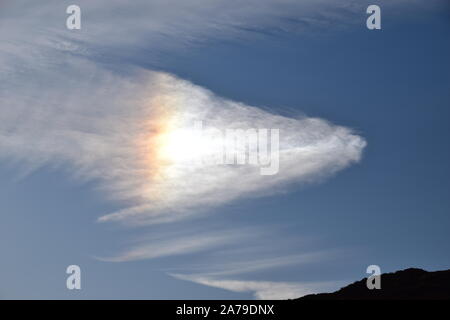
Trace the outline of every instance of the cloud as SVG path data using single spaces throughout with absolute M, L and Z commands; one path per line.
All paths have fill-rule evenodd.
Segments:
M 338 3 L 328 0 L 248 0 L 244 2 L 235 0 L 170 0 L 135 0 L 132 6 L 116 0 L 100 0 L 96 1 L 80 0 L 76 2 L 82 9 L 82 28 L 80 32 L 66 31 L 66 7 L 72 3 L 55 0 L 47 0 L 35 3 L 24 0 L 2 1 L 2 9 L 0 13 L 0 20 L 3 27 L 2 36 L 13 42 L 19 32 L 20 38 L 39 43 L 49 35 L 58 42 L 63 39 L 84 45 L 92 55 L 126 47 L 128 53 L 133 52 L 132 48 L 140 50 L 146 48 L 153 54 L 161 47 L 170 48 L 202 43 L 211 39 L 246 39 L 290 31 L 309 29 L 313 26 L 329 25 L 340 18 L 342 24 L 356 19 L 350 19 L 348 12 L 364 12 L 363 5 L 353 0 Z M 4 31 L 7 26 L 8 32 Z
M 336 288 L 339 284 L 336 282 L 285 282 L 263 281 L 234 280 L 226 279 L 219 279 L 198 275 L 170 274 L 175 278 L 217 288 L 219 288 L 235 292 L 240 292 L 244 293 L 248 292 L 252 293 L 256 299 L 269 300 L 291 299 L 300 297 L 309 294 Z
M 261 251 L 254 247 L 255 242 L 247 241 L 244 246 L 246 253 L 242 255 L 237 254 L 235 249 L 227 253 L 227 250 L 213 250 L 218 255 L 210 254 L 210 260 L 203 259 L 204 265 L 185 266 L 181 268 L 169 269 L 169 275 L 178 279 L 212 287 L 236 292 L 253 294 L 255 299 L 289 299 L 301 297 L 307 294 L 336 290 L 344 282 L 338 281 L 321 281 L 317 282 L 309 281 L 264 281 L 251 279 L 256 273 L 265 274 L 269 271 L 274 272 L 279 275 L 284 274 L 279 270 L 285 270 L 289 267 L 295 266 L 295 270 L 300 271 L 301 267 L 307 265 L 322 264 L 331 259 L 336 258 L 342 251 L 321 251 L 290 254 L 283 253 L 280 249 L 284 247 L 276 236 L 269 236 L 267 243 L 259 238 L 259 244 L 263 245 L 265 249 Z M 178 273 L 178 269 L 190 270 L 193 274 Z M 278 248 L 276 253 L 270 253 L 270 248 Z M 288 251 L 298 251 L 292 245 Z
M 114 262 L 122 262 L 129 261 L 150 259 L 168 256 L 193 253 L 212 248 L 227 242 L 230 238 L 215 234 L 209 234 L 200 236 L 196 235 L 188 238 L 179 238 L 168 241 L 159 241 L 155 243 L 149 243 L 144 245 L 140 245 L 127 250 L 126 252 L 115 257 L 107 258 L 102 258 L 99 260 Z
M 194 232 L 179 232 L 176 234 L 168 232 L 158 237 L 153 237 L 142 241 L 121 253 L 112 257 L 100 258 L 100 260 L 114 262 L 120 262 L 140 260 L 151 259 L 177 255 L 183 255 L 201 252 L 213 249 L 217 250 L 227 245 L 235 245 L 240 243 L 244 243 L 251 239 L 261 236 L 260 230 L 253 228 L 236 228 L 232 230 L 216 230 L 212 229 L 206 232 L 197 230 Z
M 332 10 L 329 2 L 293 1 L 256 1 L 237 6 L 229 1 L 182 1 L 136 1 L 132 8 L 117 1 L 81 1 L 83 24 L 79 33 L 65 30 L 65 4 L 58 1 L 47 1 L 39 4 L 19 1 L 5 3 L 1 13 L 0 46 L 1 83 L 0 102 L 3 110 L 0 119 L 0 145 L 3 157 L 22 164 L 25 173 L 40 167 L 50 165 L 65 168 L 78 178 L 97 181 L 100 188 L 113 199 L 128 204 L 123 210 L 102 217 L 99 221 L 119 221 L 138 224 L 171 222 L 242 197 L 263 195 L 286 189 L 289 183 L 315 181 L 359 161 L 366 141 L 349 129 L 331 124 L 321 119 L 301 117 L 289 118 L 269 113 L 258 108 L 222 98 L 205 89 L 171 75 L 127 65 L 126 70 L 113 71 L 95 61 L 114 52 L 128 55 L 128 61 L 134 57 L 128 48 L 151 50 L 164 47 L 171 43 L 191 43 L 211 38 L 249 34 L 249 29 L 267 29 L 274 25 L 284 30 L 293 23 L 287 17 L 300 13 L 300 17 L 319 14 L 321 5 L 327 5 L 326 13 Z M 164 125 L 173 120 L 184 129 L 197 120 L 208 121 L 218 128 L 281 128 L 280 174 L 269 178 L 256 174 L 253 167 L 187 167 L 181 162 L 164 169 L 154 156 L 156 145 L 147 142 L 153 138 L 148 132 Z M 327 14 L 322 20 L 332 19 L 333 14 Z M 153 61 L 157 55 L 151 53 L 148 60 Z M 166 120 L 168 112 L 175 114 Z M 232 183 L 237 179 L 241 182 L 237 185 Z
M 122 210 L 102 217 L 99 221 L 121 221 L 140 225 L 173 221 L 205 212 L 207 208 L 217 206 L 243 197 L 267 195 L 284 190 L 289 184 L 316 181 L 359 161 L 366 142 L 350 129 L 332 124 L 322 119 L 302 117 L 289 118 L 269 113 L 258 108 L 219 97 L 208 90 L 169 74 L 137 69 L 132 78 L 109 71 L 81 58 L 61 58 L 65 72 L 61 73 L 59 66 L 48 65 L 45 70 L 24 67 L 21 75 L 5 77 L 0 97 L 4 110 L 0 116 L 0 139 L 1 157 L 22 163 L 28 171 L 46 165 L 51 165 L 69 170 L 73 176 L 86 180 L 95 180 L 100 188 L 111 198 L 129 206 Z M 262 176 L 257 165 L 224 165 L 193 163 L 188 155 L 202 154 L 196 139 L 188 139 L 196 120 L 219 129 L 280 128 L 279 173 L 271 176 Z M 163 150 L 170 149 L 173 144 L 176 156 L 165 157 Z M 33 81 L 22 82 L 24 76 Z
M 361 22 L 361 16 L 365 16 L 366 4 L 356 0 L 339 1 L 323 0 L 249 0 L 245 1 L 229 0 L 134 0 L 132 6 L 117 0 L 78 0 L 76 4 L 81 7 L 82 27 L 80 31 L 66 30 L 66 8 L 73 3 L 57 0 L 46 0 L 35 2 L 24 0 L 6 0 L 1 2 L 0 19 L 0 58 L 2 73 L 5 69 L 13 72 L 25 62 L 45 68 L 45 49 L 59 49 L 69 54 L 78 55 L 97 61 L 126 64 L 139 63 L 158 68 L 165 55 L 216 40 L 248 41 L 253 39 L 290 33 L 312 32 L 318 28 L 322 30 L 331 30 Z M 405 3 L 405 0 L 377 2 L 385 9 Z M 4 53 L 14 54 L 17 63 L 4 64 Z M 409 0 L 407 5 L 411 7 L 420 2 Z
M 52 70 L 38 73 L 30 72 L 30 76 L 45 80 L 46 87 L 54 83 L 58 90 L 46 91 L 41 84 L 22 84 L 20 90 L 28 95 L 4 93 L 1 104 L 9 106 L 0 116 L 0 146 L 3 156 L 21 161 L 32 168 L 47 165 L 69 166 L 73 175 L 94 181 L 114 199 L 130 203 L 129 207 L 118 212 L 102 217 L 101 221 L 123 221 L 142 224 L 174 221 L 242 197 L 264 195 L 285 187 L 294 182 L 308 182 L 320 179 L 359 161 L 366 141 L 349 129 L 315 118 L 289 118 L 269 113 L 258 108 L 217 97 L 209 91 L 170 75 L 157 72 L 143 71 L 132 80 L 118 76 L 82 62 L 67 68 L 73 76 L 67 80 L 63 74 L 54 76 Z M 185 138 L 196 121 L 203 121 L 224 131 L 229 128 L 280 128 L 280 172 L 271 176 L 262 176 L 257 165 L 206 165 L 185 160 L 185 155 L 195 154 L 198 140 Z M 171 142 L 183 150 L 183 155 L 167 159 L 161 156 L 161 149 L 170 147 Z M 168 135 L 180 140 L 160 144 L 154 142 Z M 91 88 L 93 80 L 97 85 Z
M 18 0 L 1 2 L 0 16 L 0 160 L 12 163 L 24 176 L 44 166 L 66 171 L 75 180 L 93 181 L 99 190 L 122 209 L 111 213 L 99 213 L 100 221 L 117 221 L 140 226 L 151 224 L 173 222 L 213 212 L 212 208 L 245 198 L 265 196 L 288 190 L 294 184 L 316 182 L 360 161 L 366 142 L 357 132 L 322 119 L 299 116 L 286 117 L 265 111 L 259 106 L 252 106 L 218 96 L 212 92 L 171 74 L 142 68 L 143 64 L 158 67 L 161 53 L 182 50 L 209 40 L 224 39 L 244 40 L 291 31 L 297 32 L 313 26 L 323 26 L 354 11 L 354 5 L 332 5 L 330 1 L 252 0 L 247 2 L 207 0 L 183 1 L 134 1 L 132 7 L 116 0 L 78 1 L 82 9 L 82 30 L 76 32 L 65 29 L 66 3 L 54 0 L 35 2 Z M 261 176 L 259 167 L 253 165 L 233 166 L 198 165 L 185 161 L 184 155 L 198 155 L 195 140 L 187 139 L 195 121 L 204 121 L 205 125 L 221 129 L 267 128 L 280 130 L 280 166 L 278 175 Z M 261 233 L 238 228 L 234 231 L 226 230 L 168 235 L 141 242 L 106 260 L 116 262 L 157 258 L 175 255 L 199 253 L 229 245 L 247 246 Z M 248 272 L 300 262 L 308 257 L 278 257 L 278 262 L 270 258 L 262 258 L 234 263 L 214 275 L 176 276 L 192 281 L 239 292 L 252 291 L 258 298 L 299 296 L 311 289 L 308 285 L 283 282 L 234 280 L 219 278 L 239 271 Z M 182 155 L 168 159 L 164 157 L 168 146 Z M 167 138 L 176 148 L 160 141 Z
M 347 128 L 333 125 L 323 120 L 314 118 L 288 118 L 268 113 L 260 109 L 218 97 L 209 91 L 172 76 L 158 73 L 153 92 L 146 94 L 147 108 L 152 115 L 142 117 L 149 125 L 136 118 L 136 126 L 145 130 L 138 133 L 132 144 L 138 145 L 142 153 L 137 156 L 144 160 L 140 168 L 141 176 L 126 184 L 139 186 L 137 195 L 140 200 L 137 205 L 103 217 L 100 221 L 123 220 L 133 220 L 138 223 L 147 223 L 168 222 L 188 216 L 194 211 L 198 213 L 211 206 L 216 206 L 246 196 L 255 196 L 274 192 L 276 188 L 280 189 L 292 182 L 299 182 L 313 181 L 333 173 L 359 160 L 365 144 L 364 140 Z M 194 125 L 199 120 L 224 132 L 228 129 L 273 128 L 280 130 L 280 164 L 279 173 L 270 177 L 261 175 L 259 167 L 248 165 L 220 165 L 194 161 L 209 151 L 210 146 L 199 147 L 203 141 L 193 136 Z M 165 159 L 164 154 L 158 153 L 158 148 L 170 149 L 169 156 Z M 158 128 L 156 134 L 150 133 L 153 128 Z M 117 180 L 124 182 L 124 176 Z M 238 180 L 239 184 L 232 184 Z
M 213 265 L 208 265 L 208 271 L 203 272 L 203 275 L 216 277 L 220 277 L 239 274 L 249 274 L 258 271 L 262 271 L 270 269 L 280 268 L 293 265 L 297 267 L 301 265 L 309 264 L 327 260 L 336 255 L 332 252 L 323 252 L 320 251 L 316 252 L 310 252 L 308 253 L 283 255 L 279 253 L 270 257 L 263 257 L 251 259 L 248 254 L 245 258 L 240 258 L 236 255 L 233 256 L 231 260 L 235 262 L 222 262 L 215 269 Z M 254 252 L 251 256 L 255 256 Z

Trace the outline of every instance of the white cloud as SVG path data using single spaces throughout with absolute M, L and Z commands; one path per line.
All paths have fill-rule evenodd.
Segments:
M 249 0 L 243 1 L 217 0 L 134 0 L 132 5 L 116 0 L 77 0 L 82 12 L 82 29 L 75 31 L 66 29 L 66 7 L 72 3 L 56 0 L 29 1 L 25 0 L 7 0 L 0 3 L 0 62 L 2 73 L 5 69 L 14 72 L 24 63 L 30 63 L 44 68 L 45 53 L 41 52 L 47 48 L 52 50 L 57 49 L 96 60 L 108 60 L 112 58 L 123 63 L 144 56 L 146 64 L 158 65 L 159 55 L 218 39 L 231 39 L 235 41 L 244 41 L 269 35 L 277 35 L 286 32 L 312 32 L 316 27 L 331 29 L 362 22 L 361 16 L 365 17 L 365 4 L 355 0 L 340 1 L 322 0 Z M 385 9 L 407 1 L 404 0 L 378 2 Z M 5 53 L 14 55 L 17 61 L 11 65 L 3 63 Z M 412 7 L 411 0 L 407 4 Z
M 213 249 L 217 250 L 227 245 L 235 245 L 241 243 L 245 243 L 249 240 L 261 236 L 260 230 L 253 228 L 237 228 L 233 230 L 219 230 L 199 231 L 187 233 L 185 232 L 171 233 L 167 233 L 162 236 L 149 238 L 142 241 L 121 253 L 112 257 L 98 258 L 103 261 L 120 262 L 140 260 L 159 258 L 170 256 L 191 254 Z
M 131 78 L 113 73 L 84 60 L 73 57 L 59 60 L 65 65 L 63 73 L 58 66 L 48 65 L 45 70 L 24 67 L 20 75 L 6 77 L 0 99 L 4 111 L 0 115 L 0 139 L 1 157 L 20 162 L 31 169 L 44 165 L 55 165 L 70 170 L 74 176 L 98 182 L 99 187 L 114 199 L 130 205 L 119 212 L 102 217 L 101 221 L 121 221 L 140 224 L 168 222 L 204 212 L 206 208 L 219 205 L 243 197 L 266 195 L 282 191 L 291 183 L 316 181 L 359 161 L 366 141 L 349 129 L 315 118 L 287 118 L 216 96 L 212 92 L 171 75 L 138 69 Z M 161 127 L 174 122 L 175 130 L 192 127 L 195 120 L 202 120 L 218 128 L 280 128 L 280 167 L 278 175 L 260 176 L 258 167 L 246 165 L 218 166 L 206 166 L 183 162 L 165 163 L 157 155 L 161 146 L 154 142 Z M 195 141 L 185 140 L 183 146 L 188 154 L 195 146 Z
M 157 48 L 168 43 L 185 43 L 213 37 L 234 36 L 244 33 L 243 29 L 276 26 L 284 28 L 288 23 L 283 19 L 297 13 L 304 15 L 315 15 L 320 5 L 330 5 L 328 1 L 317 2 L 284 0 L 280 1 L 253 1 L 238 5 L 225 1 L 136 1 L 132 7 L 123 5 L 118 1 L 81 1 L 83 26 L 79 32 L 65 30 L 65 4 L 57 0 L 33 3 L 17 1 L 5 3 L 1 11 L 0 46 L 1 114 L 0 145 L 2 156 L 25 164 L 28 171 L 43 165 L 59 165 L 70 170 L 78 177 L 95 180 L 112 198 L 130 203 L 128 207 L 101 220 L 125 220 L 140 223 L 170 222 L 198 209 L 231 201 L 243 196 L 273 193 L 291 182 L 313 180 L 332 173 L 358 161 L 365 144 L 364 140 L 348 129 L 330 124 L 323 120 L 309 118 L 291 119 L 271 114 L 254 107 L 223 99 L 204 89 L 170 75 L 128 67 L 128 76 L 121 76 L 81 57 L 96 59 L 103 50 L 135 48 Z M 281 174 L 265 179 L 247 167 L 223 168 L 195 168 L 181 172 L 180 168 L 172 168 L 179 173 L 177 179 L 165 179 L 164 183 L 149 180 L 148 176 L 154 168 L 145 161 L 147 146 L 142 142 L 149 127 L 158 100 L 169 101 L 166 106 L 178 114 L 182 121 L 207 120 L 222 128 L 258 126 L 265 128 L 282 128 Z M 241 183 L 229 188 L 238 177 Z
M 82 11 L 82 31 L 69 31 L 65 29 L 66 7 L 71 3 L 55 0 L 47 0 L 36 2 L 21 0 L 3 1 L 0 13 L 2 32 L 11 42 L 18 41 L 16 32 L 20 32 L 20 37 L 38 43 L 50 34 L 54 40 L 70 39 L 92 49 L 91 53 L 99 53 L 105 48 L 148 48 L 156 50 L 161 47 L 170 48 L 200 43 L 213 38 L 245 39 L 267 33 L 302 30 L 315 25 L 329 25 L 331 21 L 342 20 L 341 23 L 350 23 L 348 12 L 354 12 L 363 9 L 357 1 L 351 0 L 341 3 L 336 3 L 330 0 L 249 0 L 245 1 L 215 0 L 150 0 L 134 0 L 132 6 L 117 0 L 77 1 Z
M 364 140 L 346 128 L 330 124 L 321 119 L 309 118 L 292 119 L 268 113 L 260 109 L 223 99 L 204 89 L 171 76 L 158 74 L 157 90 L 147 93 L 147 107 L 150 112 L 163 107 L 164 118 L 171 112 L 177 130 L 189 132 L 197 120 L 204 121 L 219 129 L 234 128 L 280 128 L 280 168 L 278 174 L 271 176 L 262 176 L 259 172 L 259 168 L 254 166 L 228 166 L 196 164 L 190 161 L 177 161 L 168 165 L 162 165 L 153 156 L 153 150 L 144 152 L 140 155 L 151 163 L 144 163 L 140 168 L 141 175 L 125 185 L 133 184 L 140 187 L 136 191 L 140 200 L 137 205 L 108 216 L 102 217 L 100 221 L 121 220 L 133 220 L 138 223 L 169 222 L 189 215 L 194 212 L 199 213 L 211 206 L 216 206 L 241 197 L 275 193 L 281 191 L 288 183 L 314 181 L 333 173 L 359 160 L 365 144 Z M 152 136 L 140 131 L 136 142 L 143 149 L 152 149 L 155 145 L 151 142 Z M 183 139 L 180 144 L 184 151 L 184 155 L 196 152 L 198 140 Z M 155 171 L 159 176 L 155 180 L 144 174 L 146 170 Z M 160 122 L 150 115 L 150 127 L 159 127 Z M 125 171 L 123 176 L 116 180 L 120 183 L 129 175 Z M 136 126 L 141 127 L 146 125 L 136 118 Z
M 256 299 L 269 300 L 291 299 L 300 297 L 308 294 L 326 291 L 338 287 L 338 282 L 286 282 L 264 281 L 235 280 L 227 279 L 220 279 L 199 275 L 170 274 L 175 278 L 217 288 L 219 288 L 235 292 L 240 292 L 244 293 L 248 292 L 253 294 Z
M 279 268 L 294 265 L 298 267 L 301 265 L 315 263 L 329 259 L 334 256 L 334 252 L 319 252 L 305 253 L 301 254 L 279 255 L 281 254 L 270 256 L 272 257 L 249 259 L 249 256 L 239 259 L 238 256 L 233 256 L 234 262 L 221 262 L 217 269 L 215 271 L 213 265 L 208 266 L 209 271 L 205 271 L 204 275 L 215 277 L 220 277 L 239 274 L 245 274 L 252 273 L 256 271 Z

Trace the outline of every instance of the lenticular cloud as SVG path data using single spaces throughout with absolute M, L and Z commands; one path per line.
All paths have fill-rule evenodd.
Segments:
M 270 113 L 259 108 L 222 98 L 205 89 L 166 73 L 147 71 L 137 71 L 131 76 L 118 75 L 80 60 L 71 67 L 69 80 L 49 67 L 46 71 L 22 70 L 26 77 L 40 77 L 41 82 L 20 83 L 20 79 L 10 78 L 6 82 L 8 90 L 1 93 L 2 105 L 8 106 L 0 115 L 0 141 L 1 157 L 19 161 L 25 170 L 33 170 L 42 166 L 54 166 L 68 169 L 76 177 L 97 182 L 100 189 L 123 205 L 122 210 L 101 216 L 99 221 L 117 221 L 136 224 L 169 222 L 200 213 L 208 208 L 244 197 L 256 197 L 286 190 L 293 184 L 316 181 L 360 160 L 365 141 L 350 129 L 332 124 L 322 119 L 303 117 L 290 118 Z M 206 127 L 224 132 L 228 129 L 279 129 L 279 167 L 275 175 L 261 175 L 259 164 L 217 164 L 198 161 L 218 146 L 214 142 L 207 143 L 195 132 L 195 125 L 201 122 Z M 47 91 L 48 85 L 56 89 Z

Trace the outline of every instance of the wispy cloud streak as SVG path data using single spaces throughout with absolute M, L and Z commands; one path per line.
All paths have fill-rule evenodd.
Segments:
M 256 299 L 265 300 L 276 300 L 297 298 L 308 294 L 335 289 L 339 286 L 339 282 L 291 282 L 259 281 L 240 280 L 220 279 L 210 277 L 201 275 L 170 274 L 175 278 L 213 287 L 241 293 L 252 293 Z

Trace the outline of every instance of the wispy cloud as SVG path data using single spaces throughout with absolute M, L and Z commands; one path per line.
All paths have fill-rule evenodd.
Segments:
M 183 255 L 195 253 L 213 249 L 216 250 L 222 248 L 227 245 L 235 245 L 245 243 L 251 239 L 255 239 L 261 235 L 260 231 L 255 228 L 236 228 L 232 230 L 216 230 L 212 229 L 208 231 L 184 232 L 180 232 L 176 235 L 172 233 L 167 233 L 158 237 L 148 238 L 135 245 L 121 253 L 112 257 L 98 258 L 103 261 L 120 262 L 150 259 L 178 255 Z
M 44 165 L 55 165 L 70 169 L 75 176 L 97 181 L 100 188 L 114 199 L 131 205 L 119 212 L 102 217 L 100 221 L 120 221 L 137 224 L 169 222 L 204 212 L 207 208 L 248 196 L 253 197 L 284 190 L 292 183 L 317 181 L 360 160 L 365 141 L 350 129 L 332 124 L 322 119 L 301 117 L 289 118 L 269 113 L 260 109 L 222 98 L 205 89 L 171 75 L 158 72 L 140 71 L 131 79 L 105 70 L 89 62 L 73 58 L 65 61 L 65 71 L 70 73 L 70 77 L 51 66 L 44 70 L 23 70 L 29 78 L 39 80 L 34 82 L 15 83 L 13 76 L 3 82 L 10 89 L 2 92 L 0 100 L 5 109 L 0 116 L 0 145 L 2 157 L 21 162 L 31 169 Z M 158 138 L 160 128 L 174 120 L 175 132 L 192 127 L 196 120 L 206 122 L 218 128 L 280 128 L 280 167 L 278 175 L 261 176 L 256 166 L 229 166 L 194 164 L 181 161 L 169 162 L 157 158 L 160 146 L 153 142 Z M 185 153 L 190 154 L 197 141 L 182 140 Z
M 317 252 L 299 254 L 279 255 L 274 255 L 270 257 L 249 259 L 248 255 L 245 259 L 234 256 L 233 258 L 234 262 L 221 262 L 219 266 L 209 265 L 208 266 L 209 271 L 205 271 L 203 274 L 207 276 L 216 277 L 230 276 L 231 275 L 252 273 L 256 271 L 262 271 L 270 269 L 274 269 L 293 265 L 297 267 L 303 265 L 322 262 L 328 260 L 336 254 L 328 251 L 324 252 L 319 251 Z
M 269 300 L 271 299 L 276 300 L 297 298 L 308 294 L 331 290 L 337 288 L 340 283 L 338 282 L 286 282 L 262 281 L 237 280 L 223 279 L 219 279 L 201 275 L 170 274 L 175 278 L 213 287 L 227 290 L 235 292 L 252 293 L 256 299 Z
M 188 270 L 195 273 L 178 273 L 177 268 L 169 270 L 172 277 L 182 280 L 193 282 L 199 284 L 231 291 L 245 293 L 251 293 L 257 299 L 288 299 L 297 298 L 307 294 L 330 291 L 338 288 L 344 283 L 340 281 L 265 281 L 252 279 L 252 276 L 256 273 L 274 272 L 281 275 L 280 270 L 285 270 L 293 267 L 297 270 L 302 270 L 302 267 L 326 263 L 335 258 L 342 252 L 338 251 L 321 251 L 290 254 L 280 253 L 276 254 L 265 252 L 260 252 L 261 256 L 255 253 L 259 250 L 251 250 L 253 243 L 247 242 L 244 247 L 250 248 L 251 253 L 241 257 L 237 254 L 226 254 L 224 250 L 215 251 L 223 258 L 213 262 L 209 261 L 208 265 L 192 267 L 184 266 L 184 272 L 189 272 Z M 266 248 L 274 248 L 282 246 L 279 241 L 272 241 L 271 245 L 265 244 Z M 295 251 L 295 248 L 291 247 L 289 251 Z
M 0 15 L 2 37 L 8 40 L 5 45 L 19 44 L 25 46 L 25 39 L 35 45 L 50 40 L 55 44 L 64 47 L 74 49 L 76 44 L 81 44 L 84 49 L 76 51 L 92 55 L 101 54 L 116 50 L 117 55 L 122 55 L 124 49 L 128 54 L 144 49 L 150 54 L 154 54 L 162 48 L 179 48 L 188 45 L 203 43 L 211 39 L 246 39 L 290 31 L 309 30 L 315 26 L 328 26 L 337 20 L 341 24 L 347 24 L 357 20 L 356 16 L 351 17 L 348 13 L 364 12 L 363 4 L 354 0 L 336 2 L 329 0 L 249 0 L 245 1 L 213 0 L 174 0 L 170 1 L 160 0 L 135 0 L 132 7 L 120 1 L 102 0 L 95 1 L 78 0 L 77 4 L 82 8 L 82 30 L 78 32 L 69 32 L 65 29 L 66 7 L 70 4 L 56 0 L 45 0 L 38 3 L 24 0 L 2 0 Z

